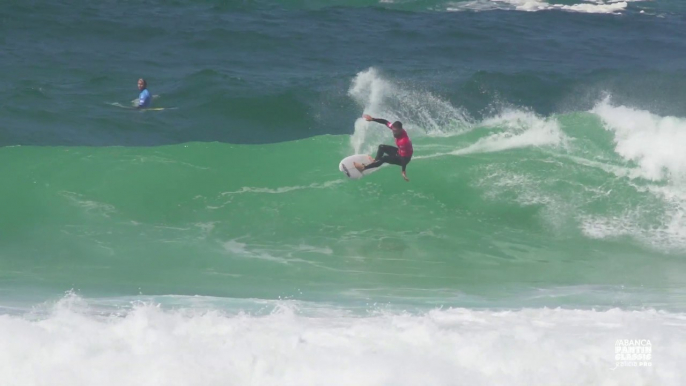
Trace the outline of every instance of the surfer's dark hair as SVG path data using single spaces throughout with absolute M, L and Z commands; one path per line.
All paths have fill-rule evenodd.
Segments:
M 400 121 L 395 121 L 392 125 L 393 128 L 398 129 L 403 129 L 402 124 Z

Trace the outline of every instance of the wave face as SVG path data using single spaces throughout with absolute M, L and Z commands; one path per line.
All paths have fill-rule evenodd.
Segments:
M 538 306 L 542 290 L 551 305 L 658 306 L 683 307 L 683 277 L 672 275 L 686 249 L 686 224 L 684 220 L 686 161 L 680 150 L 686 119 L 665 117 L 600 100 L 590 111 L 542 116 L 526 110 L 506 109 L 481 121 L 434 95 L 407 90 L 370 70 L 357 75 L 349 89 L 350 97 L 371 114 L 404 120 L 418 150 L 408 169 L 411 183 L 402 182 L 398 168 L 390 166 L 359 182 L 346 181 L 335 165 L 350 153 L 372 153 L 378 143 L 390 143 L 386 128 L 357 119 L 353 136 L 328 135 L 275 144 L 253 145 L 198 143 L 153 147 L 7 147 L 0 150 L 1 179 L 14 182 L 0 197 L 8 205 L 1 224 L 8 277 L 22 287 L 59 289 L 77 288 L 91 294 L 198 294 L 234 297 L 296 296 L 304 300 L 331 299 L 351 304 L 370 299 L 388 299 L 417 306 L 463 301 L 482 306 Z M 573 296 L 554 296 L 582 283 Z M 626 290 L 636 296 L 627 300 Z

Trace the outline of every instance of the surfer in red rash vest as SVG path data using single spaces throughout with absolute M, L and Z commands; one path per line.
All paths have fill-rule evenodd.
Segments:
M 367 169 L 376 168 L 384 163 L 388 163 L 401 166 L 403 178 L 407 181 L 409 180 L 406 174 L 406 166 L 411 160 L 413 152 L 413 148 L 412 143 L 407 133 L 403 128 L 401 122 L 397 121 L 391 123 L 384 119 L 374 118 L 366 114 L 362 117 L 368 121 L 372 121 L 386 125 L 393 133 L 397 147 L 386 145 L 379 145 L 376 157 L 373 163 L 366 165 L 354 162 L 354 166 L 361 172 Z

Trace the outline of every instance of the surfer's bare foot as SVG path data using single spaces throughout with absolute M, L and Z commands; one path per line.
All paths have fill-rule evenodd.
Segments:
M 356 169 L 361 172 L 364 171 L 365 166 L 359 163 L 355 162 L 353 164 Z

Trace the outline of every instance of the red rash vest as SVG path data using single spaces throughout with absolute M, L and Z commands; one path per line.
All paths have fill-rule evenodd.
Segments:
M 411 157 L 413 153 L 413 148 L 412 143 L 404 128 L 400 137 L 395 137 L 396 145 L 398 149 L 398 155 L 402 157 Z M 392 128 L 392 123 L 388 122 L 387 125 L 389 129 Z

